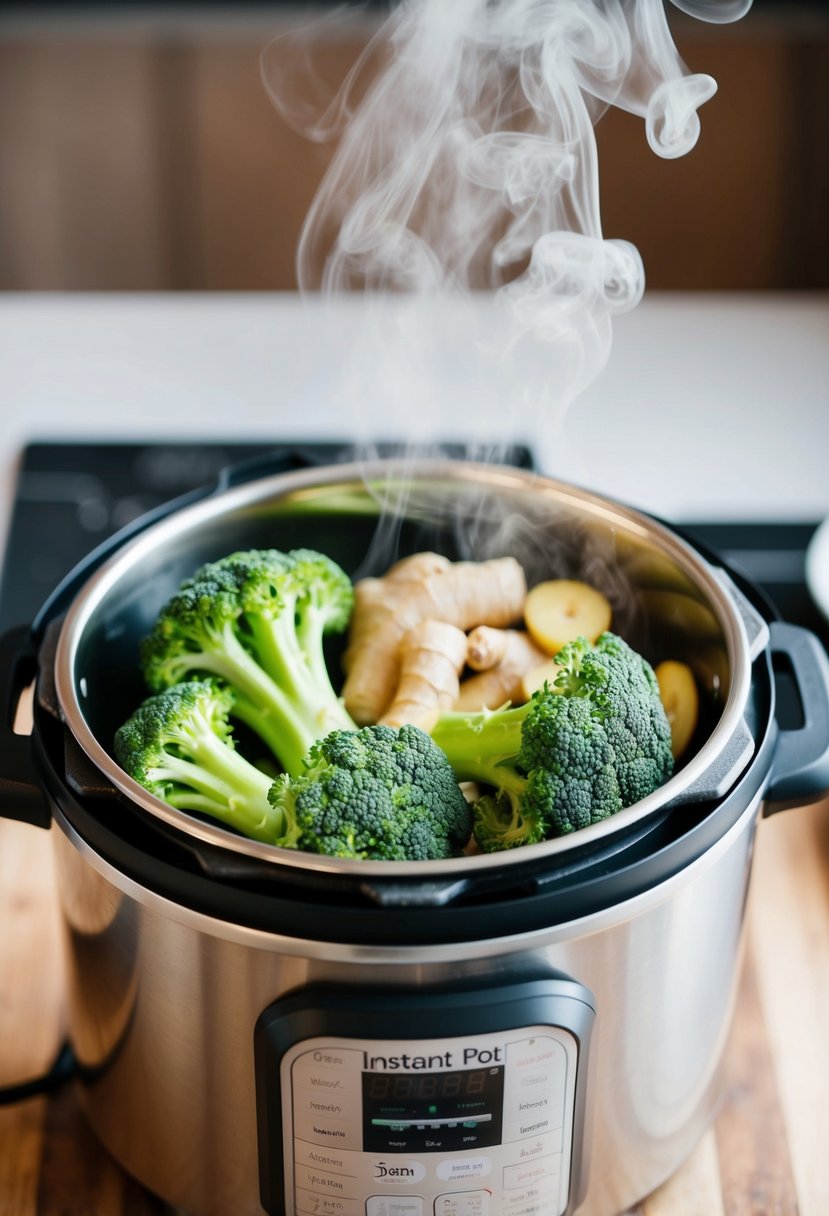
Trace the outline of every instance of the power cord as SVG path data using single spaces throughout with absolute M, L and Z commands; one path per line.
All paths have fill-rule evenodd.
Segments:
M 10 1105 L 32 1097 L 49 1093 L 59 1088 L 72 1078 L 77 1073 L 77 1062 L 71 1046 L 68 1041 L 63 1043 L 51 1066 L 47 1072 L 39 1077 L 13 1085 L 0 1088 L 0 1106 Z

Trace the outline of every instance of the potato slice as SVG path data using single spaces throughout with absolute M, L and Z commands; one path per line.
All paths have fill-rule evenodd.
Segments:
M 521 688 L 524 700 L 529 701 L 534 693 L 540 689 L 547 682 L 552 690 L 555 680 L 562 669 L 551 659 L 524 674 L 521 681 Z
M 699 697 L 694 676 L 689 666 L 681 662 L 673 660 L 665 660 L 654 669 L 661 697 L 671 729 L 672 741 L 672 753 L 675 759 L 680 757 L 686 749 L 695 731 L 699 714 Z
M 567 643 L 584 636 L 592 643 L 611 626 L 611 605 L 603 594 L 588 584 L 574 580 L 552 580 L 538 584 L 530 590 L 525 600 L 524 613 L 527 630 L 540 648 L 553 655 Z

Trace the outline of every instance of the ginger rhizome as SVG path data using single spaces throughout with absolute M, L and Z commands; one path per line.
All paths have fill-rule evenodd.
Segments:
M 480 562 L 451 562 L 437 554 L 419 553 L 396 564 L 384 577 L 357 582 L 349 643 L 344 658 L 346 678 L 342 693 L 348 711 L 359 725 L 378 721 L 390 704 L 400 680 L 401 643 L 410 630 L 426 620 L 443 622 L 464 631 L 483 624 L 504 628 L 521 620 L 527 590 L 524 572 L 516 559 L 509 557 Z
M 460 683 L 456 708 L 466 713 L 485 708 L 496 709 L 508 702 L 517 703 L 526 699 L 523 689 L 523 677 L 544 662 L 548 657 L 525 632 L 480 626 L 471 632 L 467 640 L 467 664 L 477 672 Z
M 458 698 L 460 673 L 465 665 L 467 653 L 467 637 L 461 629 L 447 622 L 427 619 L 418 624 L 405 635 L 400 648 L 400 680 L 392 702 L 380 718 L 380 724 L 396 727 L 406 724 L 415 725 L 428 732 L 441 712 L 453 708 Z

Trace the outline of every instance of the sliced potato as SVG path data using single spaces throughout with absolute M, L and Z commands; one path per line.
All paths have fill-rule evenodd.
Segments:
M 673 660 L 665 660 L 654 669 L 661 697 L 671 729 L 672 741 L 672 751 L 674 758 L 680 757 L 686 749 L 695 731 L 699 714 L 699 696 L 694 676 L 689 666 L 681 662 Z
M 529 591 L 525 602 L 524 613 L 527 629 L 536 644 L 552 656 L 567 643 L 583 636 L 593 643 L 610 627 L 612 613 L 610 604 L 603 594 L 588 584 L 574 580 L 553 580 L 539 583 Z
M 540 689 L 547 682 L 552 689 L 561 668 L 552 659 L 524 674 L 521 681 L 521 688 L 524 700 L 529 701 L 534 693 Z

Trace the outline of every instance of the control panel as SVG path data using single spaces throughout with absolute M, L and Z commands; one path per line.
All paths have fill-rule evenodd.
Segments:
M 581 1180 L 585 1064 L 593 1008 L 570 981 L 550 980 L 485 993 L 441 995 L 431 999 L 445 1010 L 439 1024 L 459 1032 L 427 1037 L 383 1037 L 379 1026 L 423 1026 L 426 1010 L 413 1009 L 425 996 L 414 993 L 407 1016 L 383 1017 L 382 1000 L 366 1004 L 364 1018 L 353 1017 L 354 1009 L 336 1009 L 344 994 L 335 994 L 335 1007 L 305 1017 L 307 1034 L 296 1037 L 304 1020 L 295 1007 L 275 1015 L 279 1001 L 266 1012 L 257 1029 L 257 1085 L 264 1206 L 268 1212 L 297 1216 L 565 1216 Z M 519 1017 L 546 1009 L 548 1018 Z

